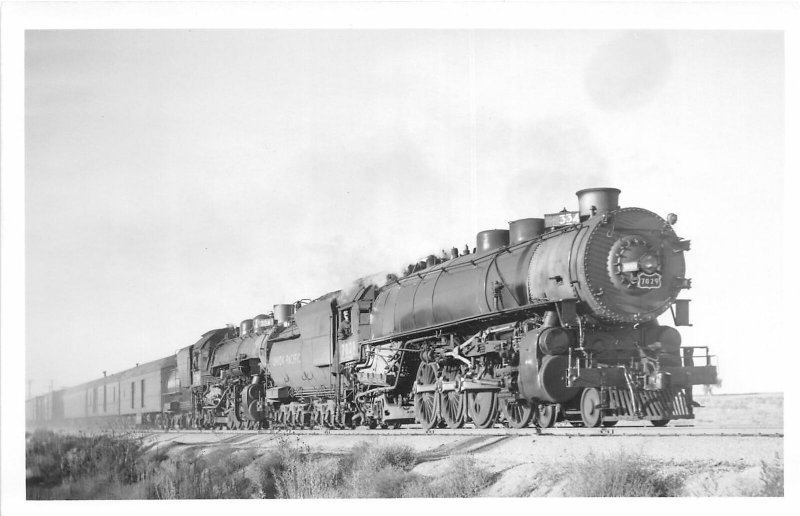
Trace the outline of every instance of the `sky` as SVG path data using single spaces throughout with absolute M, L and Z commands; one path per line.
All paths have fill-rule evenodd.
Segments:
M 576 190 L 607 185 L 622 189 L 619 204 L 679 215 L 676 231 L 693 242 L 687 258 L 693 328 L 680 328 L 686 345 L 708 345 L 718 357 L 723 392 L 783 391 L 784 382 L 770 357 L 785 336 L 780 310 L 752 299 L 765 291 L 781 300 L 777 250 L 783 232 L 784 53 L 782 32 L 746 31 L 372 30 L 28 30 L 25 57 L 26 374 L 33 394 L 86 381 L 173 353 L 197 340 L 204 331 L 270 311 L 272 306 L 348 287 L 357 277 L 395 272 L 429 254 L 473 243 L 478 230 L 507 227 L 508 221 L 577 207 Z

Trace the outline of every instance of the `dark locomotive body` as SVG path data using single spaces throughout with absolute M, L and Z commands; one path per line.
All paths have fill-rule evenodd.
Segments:
M 512 427 L 551 426 L 560 418 L 578 426 L 614 425 L 618 420 L 648 420 L 658 426 L 693 415 L 692 385 L 716 383 L 716 371 L 706 348 L 681 346 L 680 332 L 657 321 L 657 317 L 671 310 L 675 325 L 688 325 L 688 302 L 676 299 L 681 290 L 691 287 L 685 275 L 684 255 L 690 244 L 675 234 L 673 215 L 666 220 L 644 208 L 618 208 L 618 190 L 605 188 L 578 191 L 579 210 L 512 222 L 509 229 L 479 232 L 476 249 L 411 264 L 402 277 L 390 275 L 382 287 L 362 281 L 355 289 L 289 305 L 275 305 L 273 313 L 204 334 L 196 344 L 178 351 L 172 374 L 181 388 L 164 392 L 161 425 L 243 428 L 378 425 L 385 427 L 417 422 L 424 427 L 473 425 L 483 429 L 501 421 Z

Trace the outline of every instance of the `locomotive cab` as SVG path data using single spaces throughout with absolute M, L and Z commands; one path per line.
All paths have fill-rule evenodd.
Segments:
M 339 351 L 339 363 L 346 363 L 362 359 L 361 341 L 369 339 L 371 332 L 371 319 L 370 315 L 374 296 L 374 287 L 370 287 L 368 291 L 364 292 L 354 300 L 337 306 L 337 343 Z

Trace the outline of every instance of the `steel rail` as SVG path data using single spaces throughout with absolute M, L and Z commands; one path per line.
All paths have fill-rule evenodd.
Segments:
M 535 436 L 544 437 L 754 437 L 784 438 L 784 428 L 772 428 L 758 429 L 746 427 L 707 428 L 687 427 L 658 428 L 647 426 L 627 426 L 610 428 L 577 428 L 561 427 L 542 429 L 532 427 L 520 429 L 503 428 L 483 429 L 435 429 L 425 430 L 417 428 L 413 429 L 376 429 L 372 430 L 322 429 L 273 429 L 251 430 L 199 430 L 195 429 L 185 430 L 167 430 L 153 429 L 132 431 L 140 435 L 165 434 L 177 436 L 186 435 L 229 436 L 233 437 L 282 435 L 303 436 L 329 436 L 333 435 L 350 436 L 400 436 L 404 437 L 413 436 L 470 437 L 477 436 L 494 437 L 498 436 L 519 437 Z

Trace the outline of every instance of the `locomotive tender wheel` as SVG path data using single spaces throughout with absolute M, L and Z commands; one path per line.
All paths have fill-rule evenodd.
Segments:
M 614 421 L 603 421 L 602 424 L 603 427 L 611 427 L 615 426 L 618 422 L 617 420 L 612 420 Z
M 498 397 L 495 391 L 483 391 L 481 392 L 470 392 L 467 397 L 467 402 L 469 410 L 469 414 L 476 428 L 483 429 L 490 428 L 493 426 L 498 414 Z
M 415 415 L 421 426 L 426 430 L 433 428 L 438 422 L 437 394 L 434 390 L 429 392 L 415 393 L 414 397 Z M 436 382 L 438 374 L 438 366 L 434 363 L 422 363 L 419 367 L 416 380 L 419 385 L 430 385 Z
M 540 428 L 552 428 L 556 422 L 558 414 L 558 405 L 540 404 L 534 418 L 534 424 Z
M 527 427 L 533 416 L 533 407 L 528 400 L 522 399 L 505 398 L 501 402 L 502 410 L 510 428 L 518 429 Z
M 599 427 L 601 425 L 602 417 L 601 409 L 599 407 L 600 403 L 601 403 L 599 391 L 595 388 L 585 388 L 581 396 L 580 407 L 581 419 L 585 426 L 591 428 Z
M 650 420 L 650 422 L 653 426 L 658 427 L 662 427 L 667 426 L 670 420 L 666 419 L 661 419 L 663 420 Z
M 461 428 L 466 421 L 465 395 L 457 389 L 455 390 L 440 393 L 439 402 L 440 414 L 447 428 L 456 429 Z M 445 370 L 443 374 L 443 380 L 450 382 L 455 381 L 460 384 L 460 373 L 457 371 Z

